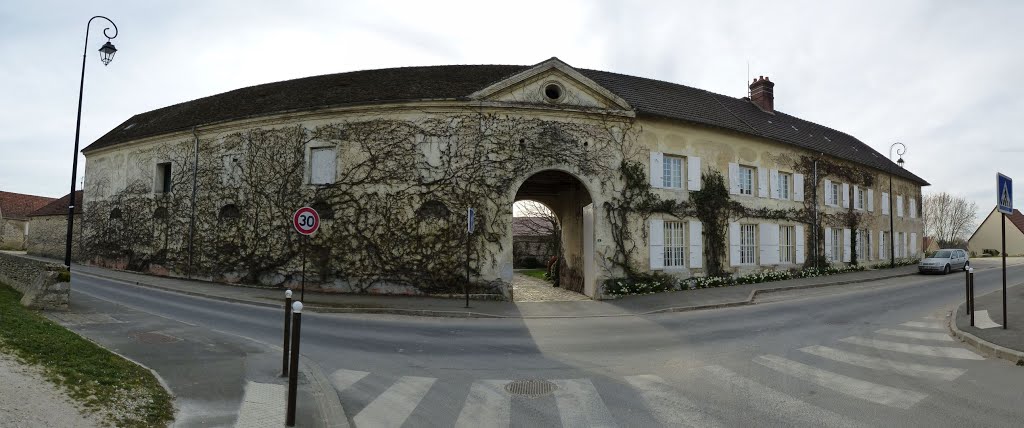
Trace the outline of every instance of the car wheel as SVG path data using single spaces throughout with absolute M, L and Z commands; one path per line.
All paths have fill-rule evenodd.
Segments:
M 950 265 L 948 264 L 947 263 L 944 267 L 943 274 L 949 274 L 950 272 Z
M 965 262 L 963 269 L 964 271 L 968 271 L 970 268 L 969 262 Z

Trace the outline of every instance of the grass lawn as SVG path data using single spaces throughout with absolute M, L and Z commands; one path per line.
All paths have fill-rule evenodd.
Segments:
M 517 272 L 536 278 L 543 280 L 546 280 L 545 275 L 547 269 L 531 269 L 527 270 L 521 270 Z
M 42 367 L 46 377 L 53 382 L 64 387 L 70 396 L 90 410 L 102 412 L 113 425 L 128 427 L 145 427 L 166 426 L 173 418 L 172 398 L 162 387 L 151 372 L 125 359 L 66 329 L 32 310 L 22 307 L 19 302 L 22 294 L 6 285 L 0 283 L 0 350 L 17 357 L 24 362 Z

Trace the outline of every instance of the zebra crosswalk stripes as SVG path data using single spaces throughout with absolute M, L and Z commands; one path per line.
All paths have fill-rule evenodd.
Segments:
M 820 369 L 781 357 L 770 355 L 762 355 L 754 359 L 755 362 L 785 374 L 802 379 L 850 396 L 875 403 L 903 409 L 908 409 L 928 396 L 914 391 L 900 389 L 877 384 Z
M 511 396 L 503 389 L 508 380 L 482 380 L 474 382 L 460 414 L 455 424 L 455 428 L 464 428 L 509 427 L 511 422 Z
M 605 427 L 611 428 L 617 426 L 614 419 L 600 397 L 592 382 L 587 379 L 553 380 L 557 387 L 554 394 L 563 428 L 588 427 L 600 428 Z
M 348 388 L 369 374 L 368 372 L 342 369 L 341 369 L 331 374 L 330 379 L 336 390 L 341 391 Z
M 924 332 L 883 328 L 876 331 L 876 333 L 892 336 L 916 339 L 938 341 L 951 342 L 955 341 L 948 334 L 933 332 Z
M 840 340 L 842 342 L 868 347 L 884 350 L 928 356 L 960 359 L 977 360 L 984 360 L 982 356 L 963 348 L 932 346 L 910 344 L 857 337 L 848 337 Z
M 914 321 L 911 321 L 900 324 L 901 326 L 908 327 L 926 329 L 945 330 L 945 325 L 940 322 L 928 322 Z
M 665 426 L 694 427 L 719 427 L 723 425 L 702 411 L 701 408 L 685 397 L 677 390 L 660 377 L 652 375 L 625 376 L 627 382 L 640 392 L 641 396 L 653 413 L 657 420 Z
M 966 371 L 962 369 L 901 362 L 885 359 L 867 356 L 823 346 L 811 346 L 799 349 L 803 352 L 824 358 L 866 368 L 878 370 L 884 370 L 915 377 L 932 378 L 948 381 L 954 380 Z
M 783 416 L 787 419 L 817 426 L 842 427 L 857 427 L 861 425 L 837 413 L 813 405 L 739 375 L 732 371 L 720 366 L 712 365 L 699 369 L 703 375 L 718 382 L 723 382 L 734 390 L 738 390 L 743 396 L 744 405 L 749 406 L 760 412 Z
M 387 428 L 397 428 L 401 426 L 427 393 L 436 380 L 435 378 L 404 376 L 368 405 L 352 419 L 357 426 Z

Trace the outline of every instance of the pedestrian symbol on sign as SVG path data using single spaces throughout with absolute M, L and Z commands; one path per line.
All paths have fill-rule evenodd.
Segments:
M 1012 196 L 1012 179 L 1002 174 L 997 174 L 997 199 L 998 211 L 999 211 L 1005 214 L 1012 214 L 1013 209 Z

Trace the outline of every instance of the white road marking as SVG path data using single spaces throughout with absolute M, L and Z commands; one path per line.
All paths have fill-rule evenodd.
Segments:
M 989 315 L 988 310 L 982 310 L 980 311 L 975 311 L 975 327 L 982 329 L 986 329 L 990 328 L 1001 327 L 1002 325 L 994 322 Z
M 823 346 L 811 346 L 799 349 L 803 352 L 836 361 L 871 369 L 892 371 L 904 375 L 928 378 L 935 378 L 948 381 L 954 380 L 966 371 L 962 369 L 900 362 L 886 359 L 872 357 L 839 350 Z
M 284 426 L 286 417 L 287 389 L 286 385 L 271 384 L 265 383 L 247 382 L 244 391 L 243 401 L 239 410 L 235 426 L 247 428 L 252 427 L 279 427 Z
M 841 427 L 857 427 L 861 425 L 843 416 L 828 410 L 813 405 L 743 377 L 723 367 L 713 365 L 699 369 L 703 375 L 717 384 L 724 383 L 730 387 L 736 395 L 737 401 L 753 408 L 760 412 L 780 416 L 791 421 L 795 420 L 816 426 Z
M 762 355 L 754 359 L 755 362 L 785 374 L 796 377 L 853 397 L 883 405 L 904 409 L 908 409 L 928 396 L 927 394 L 885 386 L 834 373 L 780 357 L 772 355 Z
M 486 427 L 505 428 L 511 425 L 511 395 L 503 388 L 510 380 L 481 380 L 473 383 L 468 396 L 456 423 L 455 428 L 482 428 Z
M 400 427 L 414 410 L 436 380 L 435 378 L 404 376 L 369 404 L 352 419 L 357 427 L 394 428 Z
M 330 377 L 331 382 L 335 389 L 340 392 L 345 390 L 369 374 L 368 372 L 343 369 L 339 369 L 332 373 Z
M 984 357 L 968 350 L 960 348 L 918 345 L 909 344 L 856 337 L 849 337 L 840 340 L 843 342 L 879 349 L 926 356 L 975 360 L 983 360 Z
M 638 375 L 624 377 L 628 382 L 641 393 L 642 397 L 659 422 L 668 427 L 718 427 L 723 425 L 716 420 L 702 411 L 700 407 L 681 395 L 680 391 L 671 387 L 660 377 L 653 375 Z
M 557 385 L 555 392 L 555 398 L 563 428 L 586 427 L 617 427 L 615 421 L 591 381 L 586 379 L 573 379 L 571 380 L 557 380 L 551 381 Z
M 906 322 L 900 325 L 907 327 L 919 328 L 924 329 L 928 329 L 945 330 L 945 325 L 940 322 L 929 322 L 909 321 L 911 322 Z
M 915 339 L 928 340 L 953 342 L 954 340 L 947 334 L 943 333 L 923 332 L 904 330 L 899 330 L 883 328 L 876 331 L 877 333 L 892 336 L 902 337 Z

